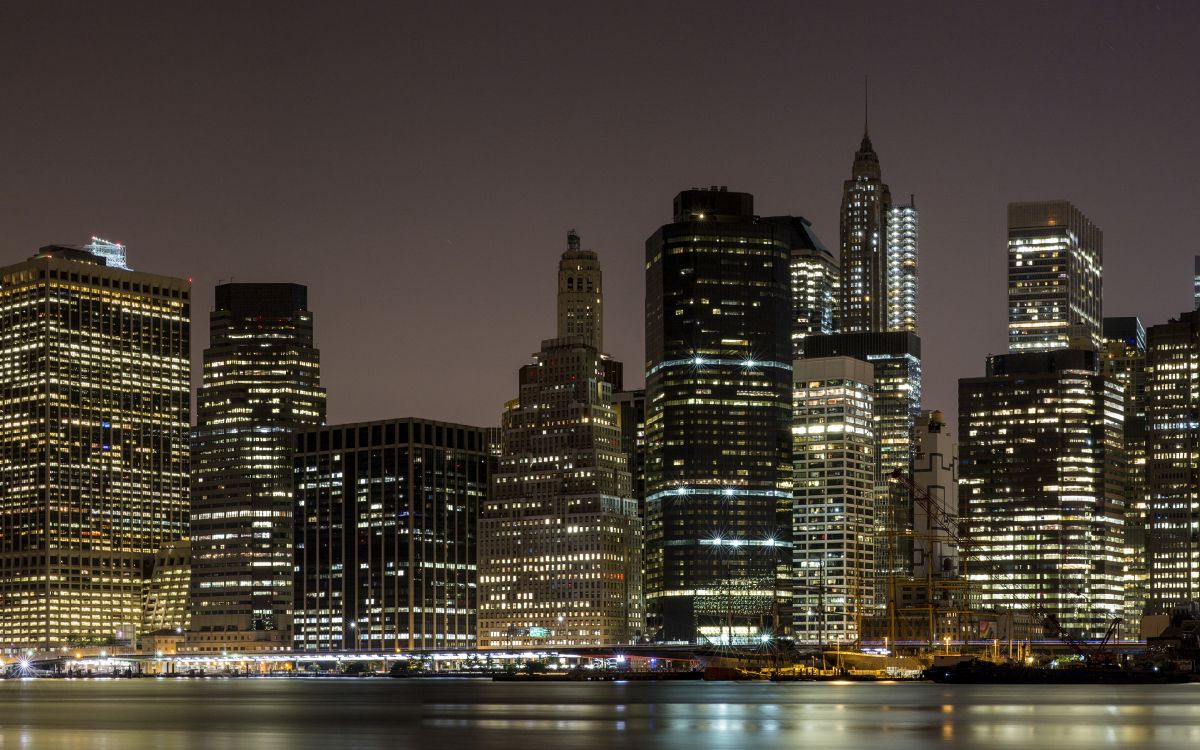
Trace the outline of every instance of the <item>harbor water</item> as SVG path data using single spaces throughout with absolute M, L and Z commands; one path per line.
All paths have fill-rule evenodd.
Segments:
M 514 683 L 450 679 L 345 679 L 118 679 L 110 680 L 14 679 L 0 681 L 0 748 L 39 750 L 194 750 L 216 748 L 252 748 L 256 750 L 366 748 L 569 750 L 575 748 L 697 750 L 704 748 L 864 748 L 898 750 L 936 747 L 977 748 L 1195 748 L 1200 742 L 1200 685 L 1112 686 L 937 685 L 926 683 L 706 683 L 702 682 Z

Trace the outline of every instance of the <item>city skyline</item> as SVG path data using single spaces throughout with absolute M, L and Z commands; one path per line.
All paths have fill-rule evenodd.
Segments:
M 409 415 L 494 425 L 507 394 L 505 376 L 526 360 L 529 336 L 550 335 L 544 321 L 553 301 L 537 293 L 566 228 L 577 227 L 607 265 L 608 349 L 626 363 L 641 360 L 641 242 L 661 220 L 654 208 L 665 194 L 714 182 L 754 194 L 761 215 L 806 215 L 827 247 L 836 247 L 839 190 L 862 132 L 862 74 L 872 75 L 871 137 L 898 198 L 915 192 L 921 212 L 921 314 L 927 405 L 952 413 L 957 378 L 982 374 L 983 355 L 1003 352 L 1004 209 L 1009 201 L 1067 198 L 1105 229 L 1106 315 L 1138 315 L 1148 325 L 1164 321 L 1187 306 L 1188 236 L 1168 218 L 1185 214 L 1198 196 L 1188 177 L 1197 170 L 1185 136 L 1200 119 L 1196 103 L 1168 92 L 1164 70 L 1180 68 L 1196 8 L 1168 4 L 1158 11 L 1107 5 L 1079 15 L 1068 5 L 1038 9 L 1038 28 L 1020 21 L 1033 7 L 872 10 L 878 24 L 860 24 L 867 9 L 784 14 L 765 43 L 725 39 L 729 55 L 744 61 L 735 75 L 713 61 L 695 62 L 695 74 L 731 105 L 684 128 L 661 111 L 682 105 L 697 87 L 676 83 L 693 63 L 671 62 L 683 42 L 667 40 L 652 54 L 647 43 L 674 21 L 664 9 L 592 15 L 532 7 L 479 29 L 536 21 L 523 54 L 506 56 L 500 34 L 452 27 L 445 16 L 377 12 L 327 25 L 320 44 L 305 44 L 307 29 L 324 15 L 312 5 L 276 18 L 269 5 L 249 9 L 229 28 L 181 11 L 146 13 L 130 6 L 59 16 L 20 6 L 4 7 L 1 58 L 15 74 L 0 84 L 9 100 L 25 102 L 20 115 L 0 123 L 7 172 L 0 183 L 5 262 L 18 262 L 44 243 L 84 241 L 94 235 L 125 242 L 138 269 L 194 278 L 197 294 L 193 360 L 207 335 L 204 319 L 216 280 L 305 282 L 321 315 L 316 341 L 325 353 L 331 422 Z M 783 51 L 789 30 L 810 40 L 804 60 L 837 58 L 836 40 L 858 27 L 870 38 L 860 58 L 827 73 Z M 392 62 L 373 54 L 378 29 L 418 27 L 449 44 L 453 65 L 422 44 L 410 45 Z M 725 31 L 721 15 L 700 4 L 686 21 L 692 43 L 715 42 Z M 198 39 L 229 35 L 230 45 L 254 36 L 256 52 L 218 52 L 197 43 L 171 44 L 187 25 Z M 512 324 L 509 332 L 482 326 L 471 313 L 478 301 Z M 591 62 L 599 49 L 618 48 L 632 26 L 638 26 L 631 55 Z M 959 40 L 932 36 L 945 23 L 996 31 Z M 985 63 L 968 75 L 943 64 L 946 57 L 968 52 Z M 434 311 L 443 326 L 437 335 L 404 324 Z M 365 343 L 397 337 L 415 358 Z M 62 43 L 53 61 L 36 52 L 49 33 Z M 85 39 L 108 39 L 106 55 L 84 57 Z M 480 358 L 493 363 L 487 383 L 470 380 Z M 982 315 L 967 327 L 961 310 L 978 300 Z M 1132 143 L 1127 157 L 1108 159 L 1112 142 Z M 277 91 L 271 112 L 255 102 L 262 90 Z M 802 94 L 792 101 L 769 95 L 783 85 Z M 410 67 L 430 71 L 428 83 L 404 73 Z M 750 9 L 744 23 L 765 22 L 767 13 Z M 144 79 L 128 75 L 148 62 L 155 72 Z M 660 69 L 640 78 L 630 71 L 653 64 Z M 590 33 L 555 35 L 553 30 L 583 27 Z M 448 343 L 470 336 L 474 352 Z M 314 99 L 329 102 L 328 111 L 307 108 Z

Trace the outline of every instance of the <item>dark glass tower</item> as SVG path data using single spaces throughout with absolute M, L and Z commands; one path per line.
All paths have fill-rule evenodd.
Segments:
M 790 558 L 791 451 L 790 437 L 792 357 L 791 342 L 790 244 L 775 224 L 754 217 L 752 195 L 716 189 L 683 191 L 674 199 L 674 219 L 647 239 L 646 352 L 646 466 L 647 586 L 653 621 L 650 633 L 665 641 L 747 642 L 771 634 L 786 617 L 781 611 L 789 584 L 780 578 L 777 562 Z
M 303 285 L 280 283 L 230 283 L 216 287 L 216 305 L 210 317 L 210 345 L 203 354 L 203 383 L 197 394 L 197 423 L 193 447 L 191 628 L 184 649 L 188 651 L 277 650 L 289 648 L 292 571 L 292 453 L 294 432 L 325 423 L 325 392 L 319 383 L 319 356 L 313 340 L 313 316 L 307 308 L 307 290 Z
M 409 418 L 322 427 L 295 435 L 295 536 L 294 645 L 300 651 L 357 650 L 391 653 L 416 650 L 470 650 L 476 647 L 477 516 L 488 492 L 489 472 L 493 464 L 487 428 Z

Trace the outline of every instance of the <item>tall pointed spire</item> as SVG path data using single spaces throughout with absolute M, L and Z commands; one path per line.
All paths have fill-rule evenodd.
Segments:
M 864 140 L 869 140 L 869 130 L 868 126 L 869 122 L 869 74 L 864 77 Z

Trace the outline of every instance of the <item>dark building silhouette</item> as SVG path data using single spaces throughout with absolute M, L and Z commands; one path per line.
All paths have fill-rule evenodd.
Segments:
M 345 649 L 393 652 L 400 650 L 473 649 L 476 643 L 476 518 L 487 493 L 492 458 L 489 429 L 411 418 L 330 426 L 295 435 L 295 531 L 294 642 L 296 651 L 325 651 Z
M 648 602 L 653 618 L 651 629 L 663 641 L 756 641 L 788 620 L 780 611 L 789 585 L 779 575 L 779 560 L 791 557 L 783 543 L 790 535 L 792 343 L 791 339 L 790 241 L 775 222 L 755 218 L 752 195 L 715 188 L 686 190 L 675 197 L 673 221 L 657 230 L 646 242 L 646 561 Z

